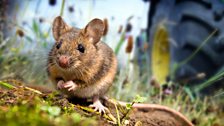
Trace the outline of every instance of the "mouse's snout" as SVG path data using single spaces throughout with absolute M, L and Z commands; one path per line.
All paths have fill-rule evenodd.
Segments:
M 58 59 L 59 63 L 58 61 L 60 67 L 65 68 L 69 67 L 70 59 L 70 57 L 63 55 L 61 56 L 59 56 Z

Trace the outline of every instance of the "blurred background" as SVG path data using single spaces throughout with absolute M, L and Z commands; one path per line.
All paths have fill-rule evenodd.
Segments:
M 8 1 L 2 2 L 2 7 L 4 7 L 2 14 L 4 22 L 1 27 L 4 32 L 2 35 L 3 39 L 7 41 L 13 41 L 12 48 L 8 48 L 4 50 L 12 58 L 14 54 L 11 54 L 14 52 L 22 58 L 29 57 L 27 60 L 32 60 L 33 64 L 27 63 L 23 63 L 25 68 L 20 64 L 19 70 L 12 69 L 11 65 L 7 67 L 11 67 L 11 69 L 0 67 L 4 69 L 2 71 L 10 73 L 30 81 L 34 81 L 34 83 L 41 83 L 47 78 L 43 78 L 43 74 L 47 71 L 43 70 L 46 66 L 46 61 L 48 53 L 55 41 L 52 37 L 51 29 L 52 27 L 52 22 L 56 16 L 60 15 L 62 3 L 64 1 L 58 0 L 51 0 L 47 1 L 37 0 L 28 0 L 23 2 L 19 1 Z M 145 32 L 145 30 L 147 27 L 147 18 L 149 7 L 149 2 L 147 2 L 136 0 L 131 1 L 124 9 L 124 5 L 119 2 L 119 0 L 115 1 L 103 1 L 79 0 L 77 1 L 65 1 L 63 8 L 63 17 L 66 22 L 74 27 L 83 28 L 91 19 L 95 18 L 99 18 L 107 22 L 108 28 L 107 35 L 103 39 L 109 46 L 115 50 L 117 47 L 117 53 L 119 58 L 123 58 L 119 62 L 122 68 L 126 66 L 128 61 L 132 57 L 134 53 L 128 54 L 125 52 L 126 42 L 129 36 L 132 36 L 133 40 L 140 34 Z M 31 65 L 29 71 L 27 68 L 27 64 Z M 8 74 L 1 73 L 4 78 L 4 75 L 8 76 Z M 2 46 L 3 47 L 8 42 L 2 41 L 5 42 Z M 23 62 L 16 61 L 15 64 Z M 5 54 L 3 59 L 7 59 Z M 34 80 L 30 79 L 35 76 Z M 119 41 L 123 41 L 119 43 L 119 48 L 118 45 Z M 3 66 L 6 67 L 7 63 Z M 37 69 L 33 70 L 30 69 Z
M 46 68 L 48 53 L 55 42 L 52 33 L 52 23 L 55 17 L 59 15 L 63 12 L 62 16 L 66 22 L 68 24 L 74 27 L 83 28 L 88 22 L 94 18 L 101 18 L 107 25 L 106 35 L 101 39 L 106 43 L 115 51 L 119 61 L 119 73 L 122 77 L 120 81 L 128 80 L 132 81 L 136 81 L 139 76 L 144 76 L 144 83 L 147 83 L 148 79 L 150 79 L 149 70 L 149 58 L 147 54 L 148 46 L 146 29 L 148 24 L 148 15 L 150 4 L 148 1 L 134 0 L 127 3 L 126 1 L 88 0 L 66 1 L 64 3 L 60 0 L 47 0 L 49 1 L 37 0 L 17 1 L 1 1 L 3 22 L 1 24 L 2 28 L 1 51 L 2 55 L 1 60 L 1 78 L 13 78 L 20 79 L 29 84 L 41 84 L 50 85 L 46 73 Z M 135 42 L 139 36 L 139 42 Z
M 217 99 L 223 103 L 224 75 L 224 4 L 223 0 L 130 0 L 128 1 L 114 0 L 26 0 L 22 1 L 18 0 L 1 0 L 0 5 L 0 16 L 1 20 L 0 25 L 0 78 L 3 80 L 11 79 L 19 80 L 23 83 L 27 84 L 44 85 L 51 87 L 51 83 L 48 80 L 46 72 L 47 57 L 50 50 L 55 41 L 52 36 L 52 22 L 56 16 L 61 15 L 68 24 L 74 27 L 83 28 L 92 18 L 99 18 L 103 20 L 107 29 L 101 41 L 106 43 L 113 49 L 117 56 L 119 65 L 118 72 L 113 87 L 109 93 L 109 95 L 117 99 L 128 101 L 138 94 L 147 98 L 149 103 L 157 103 L 178 107 L 173 105 L 173 100 L 180 96 L 186 98 L 183 104 L 191 104 L 203 97 L 212 97 L 212 99 Z M 192 114 L 189 108 L 188 115 Z M 178 102 L 179 104 L 182 98 L 180 98 Z M 222 113 L 224 109 L 222 106 Z

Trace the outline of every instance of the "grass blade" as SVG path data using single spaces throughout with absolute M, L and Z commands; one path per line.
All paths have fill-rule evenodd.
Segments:
M 118 55 L 120 49 L 124 42 L 125 38 L 125 32 L 123 32 L 117 45 L 115 49 L 115 54 Z
M 17 88 L 16 87 L 12 85 L 2 81 L 0 81 L 0 85 L 3 85 L 1 86 L 11 89 Z
M 203 83 L 199 85 L 195 88 L 195 92 L 198 92 L 205 88 L 218 81 L 224 78 L 224 71 L 222 72 L 221 72 L 213 76 L 209 79 Z
M 63 16 L 64 6 L 65 4 L 65 0 L 62 0 L 62 4 L 60 12 L 60 16 Z
M 185 64 L 191 60 L 201 49 L 209 40 L 209 38 L 210 40 L 212 36 L 213 37 L 218 30 L 219 29 L 215 29 L 202 43 L 201 44 L 189 57 L 184 60 L 185 61 L 180 62 L 179 66 L 183 66 L 181 65 Z

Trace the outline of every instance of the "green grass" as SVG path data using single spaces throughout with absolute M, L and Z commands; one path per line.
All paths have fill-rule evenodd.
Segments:
M 184 115 L 190 120 L 194 122 L 197 126 L 211 126 L 217 124 L 219 125 L 224 124 L 224 110 L 220 108 L 224 105 L 224 98 L 223 91 L 221 91 L 217 94 L 208 96 L 193 95 L 192 92 L 191 88 L 178 86 L 172 89 L 173 93 L 174 94 L 168 95 L 164 94 L 161 88 L 155 87 L 151 85 L 146 85 L 142 78 L 135 78 L 135 81 L 125 80 L 127 75 L 127 72 L 126 74 L 121 72 L 122 76 L 120 75 L 116 78 L 115 84 L 113 88 L 110 92 L 111 97 L 116 97 L 118 100 L 127 101 L 131 102 L 134 96 L 139 94 L 140 95 L 146 98 L 146 102 L 144 103 L 152 103 L 164 105 L 174 109 L 181 112 Z M 211 80 L 217 80 L 218 74 L 220 78 L 223 73 L 223 72 L 218 73 L 215 78 L 214 76 Z M 212 83 L 214 81 L 208 81 L 208 82 Z M 132 88 L 134 84 L 135 88 Z M 175 85 L 174 82 L 173 85 Z
M 97 122 L 95 117 L 89 117 L 82 115 L 79 113 L 74 109 L 75 107 L 62 98 L 56 98 L 55 94 L 45 95 L 41 95 L 34 92 L 22 88 L 18 88 L 18 89 L 10 91 L 4 91 L 0 90 L 1 91 L 0 98 L 0 122 L 1 126 L 3 124 L 7 126 L 22 126 L 26 125 L 35 126 L 44 125 L 42 126 L 47 126 L 51 125 L 58 126 L 64 125 L 65 126 L 80 125 L 86 126 L 93 125 L 97 125 Z
M 1 124 L 4 124 L 9 126 L 32 125 L 32 126 L 41 125 L 67 126 L 74 125 L 97 125 L 102 118 L 96 114 L 93 114 L 94 112 L 91 108 L 74 105 L 70 103 L 65 99 L 60 96 L 56 93 L 53 93 L 48 95 L 37 93 L 36 91 L 30 90 L 26 88 L 11 88 L 14 90 L 0 90 L 0 120 Z M 138 102 L 153 103 L 164 105 L 174 109 L 182 113 L 190 120 L 194 122 L 198 126 L 208 126 L 219 125 L 224 124 L 223 120 L 224 114 L 222 108 L 224 103 L 223 99 L 223 95 L 219 95 L 215 97 L 211 96 L 207 97 L 196 97 L 194 101 L 191 101 L 189 95 L 186 94 L 183 88 L 180 88 L 173 90 L 173 94 L 169 95 L 162 94 L 156 87 L 151 87 L 149 91 L 143 90 L 139 83 L 137 86 L 136 92 L 132 94 L 138 96 L 134 97 L 123 97 L 119 99 L 132 102 L 126 106 L 126 110 L 120 110 L 118 106 L 115 107 L 116 116 L 105 115 L 103 116 L 104 120 L 109 120 L 112 122 L 117 122 L 117 125 L 122 125 L 124 122 L 124 120 L 128 120 L 128 114 L 131 109 L 133 104 Z M 0 83 L 1 87 L 8 87 L 9 84 L 4 82 L 5 83 Z M 113 93 L 116 87 L 115 85 L 109 93 Z M 121 91 L 128 90 L 127 87 L 123 87 Z M 141 97 L 137 94 L 144 94 L 146 97 Z M 145 94 L 150 93 L 149 96 Z

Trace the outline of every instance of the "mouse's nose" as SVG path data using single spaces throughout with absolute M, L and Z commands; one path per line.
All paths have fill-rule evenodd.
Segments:
M 69 65 L 69 57 L 67 56 L 63 56 L 63 55 L 59 57 L 59 66 L 63 68 L 67 68 Z

